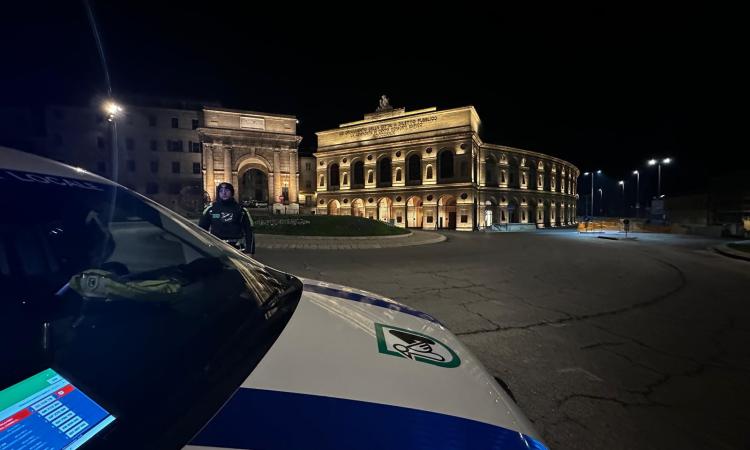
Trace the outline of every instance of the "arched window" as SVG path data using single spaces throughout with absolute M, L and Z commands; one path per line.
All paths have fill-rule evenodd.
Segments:
M 454 174 L 454 160 L 453 151 L 447 150 L 441 153 L 438 160 L 438 166 L 439 178 L 453 178 Z
M 338 190 L 340 187 L 340 181 L 339 164 L 332 164 L 329 169 L 329 189 L 334 190 Z
M 348 174 L 344 174 L 343 177 L 343 184 L 346 185 L 348 184 Z
M 392 182 L 392 167 L 390 158 L 384 157 L 378 163 L 378 181 L 377 185 L 385 187 L 390 186 Z
M 373 182 L 373 173 L 370 169 L 370 171 L 368 171 L 368 181 L 367 179 L 368 184 L 374 183 Z
M 426 178 L 428 179 L 432 179 L 433 177 L 433 173 L 432 166 L 428 166 L 426 170 Z
M 359 160 L 354 163 L 353 170 L 352 187 L 356 188 L 364 186 L 364 165 L 363 161 Z
M 421 158 L 419 154 L 413 154 L 408 158 L 407 169 L 407 182 L 410 184 L 418 184 L 421 180 L 422 176 L 421 171 Z
M 321 175 L 320 178 L 319 186 L 325 186 L 325 179 L 324 175 Z
M 396 171 L 396 181 L 399 181 L 399 183 L 402 179 L 402 172 L 400 168 L 397 168 Z

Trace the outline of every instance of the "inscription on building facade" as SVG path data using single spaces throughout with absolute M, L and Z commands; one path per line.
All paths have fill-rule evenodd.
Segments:
M 393 123 L 367 126 L 342 131 L 338 133 L 340 138 L 354 138 L 356 139 L 366 137 L 376 138 L 393 136 L 395 135 L 418 130 L 429 124 L 438 120 L 437 114 L 432 116 L 422 117 L 404 120 Z
M 262 118 L 254 117 L 240 116 L 240 129 L 246 129 L 265 130 L 265 120 Z

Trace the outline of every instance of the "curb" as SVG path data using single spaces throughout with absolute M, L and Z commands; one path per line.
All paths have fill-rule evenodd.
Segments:
M 388 239 L 396 239 L 409 237 L 413 235 L 413 231 L 409 230 L 407 234 L 380 236 L 321 236 L 299 235 L 272 234 L 262 233 L 255 233 L 255 236 L 281 237 L 284 239 L 319 240 L 365 240 Z
M 713 250 L 721 255 L 735 259 L 745 260 L 746 261 L 750 261 L 750 253 L 748 253 L 730 248 L 727 244 L 723 244 L 718 246 L 713 247 Z
M 349 250 L 380 249 L 424 245 L 437 243 L 445 241 L 447 237 L 436 232 L 435 235 L 423 240 L 389 240 L 376 242 L 370 237 L 366 240 L 350 238 L 332 238 L 339 240 L 334 242 L 330 236 L 313 243 L 314 237 L 307 236 L 307 242 L 304 240 L 297 240 L 298 237 L 285 235 L 288 239 L 283 239 L 268 243 L 256 242 L 256 247 L 266 249 L 322 250 Z M 404 237 L 413 236 L 414 232 L 409 234 L 397 237 Z M 261 235 L 264 236 L 283 236 L 281 235 Z

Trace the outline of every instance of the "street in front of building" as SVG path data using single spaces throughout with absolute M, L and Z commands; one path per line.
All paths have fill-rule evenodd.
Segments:
M 746 431 L 750 426 L 745 409 L 750 402 L 750 307 L 747 302 L 750 285 L 750 263 L 721 256 L 710 249 L 723 241 L 690 236 L 639 234 L 637 241 L 607 240 L 569 230 L 551 230 L 534 233 L 447 233 L 448 240 L 437 244 L 385 249 L 322 251 L 261 249 L 256 257 L 265 263 L 300 276 L 347 285 L 385 295 L 435 316 L 472 350 L 493 375 L 504 381 L 552 449 L 745 448 L 750 442 Z

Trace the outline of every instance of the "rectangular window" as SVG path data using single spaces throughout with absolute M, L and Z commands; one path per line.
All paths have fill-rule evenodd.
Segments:
M 135 161 L 133 160 L 129 160 L 126 162 L 127 166 L 127 170 L 130 172 L 135 172 L 136 170 Z
M 195 130 L 199 127 L 199 120 L 197 119 L 192 119 L 192 129 Z
M 179 122 L 178 118 L 173 118 L 175 117 L 171 118 L 171 127 L 174 128 L 179 128 Z
M 426 218 L 426 222 L 429 223 L 433 223 L 433 216 L 427 216 Z
M 196 153 L 200 153 L 201 151 L 201 143 L 199 142 L 192 142 L 191 140 L 190 147 L 190 151 Z
M 176 162 L 172 162 L 172 173 L 179 174 L 180 172 L 180 162 L 174 161 Z
M 158 143 L 157 141 L 152 139 L 151 141 L 150 139 L 150 150 L 153 151 L 157 151 L 158 149 Z
M 104 149 L 104 139 L 102 136 L 98 136 L 97 139 L 97 147 L 100 149 Z
M 131 151 L 135 149 L 134 140 L 131 138 L 126 138 L 126 149 Z
M 158 173 L 159 171 L 159 162 L 157 161 L 151 161 L 149 165 L 151 174 L 152 173 Z
M 193 174 L 200 174 L 201 172 L 201 163 L 197 162 L 194 162 L 193 165 Z
M 311 163 L 306 163 L 306 169 L 307 171 L 311 171 Z
M 146 194 L 158 194 L 159 192 L 159 187 L 158 183 L 150 182 L 148 182 L 146 188 Z
M 461 215 L 461 223 L 467 223 L 468 221 L 468 215 Z
M 179 140 L 167 140 L 167 147 L 168 151 L 173 152 L 183 152 L 183 141 Z
M 152 115 L 149 115 L 148 119 L 149 127 L 156 127 L 157 125 L 157 120 L 156 116 Z

